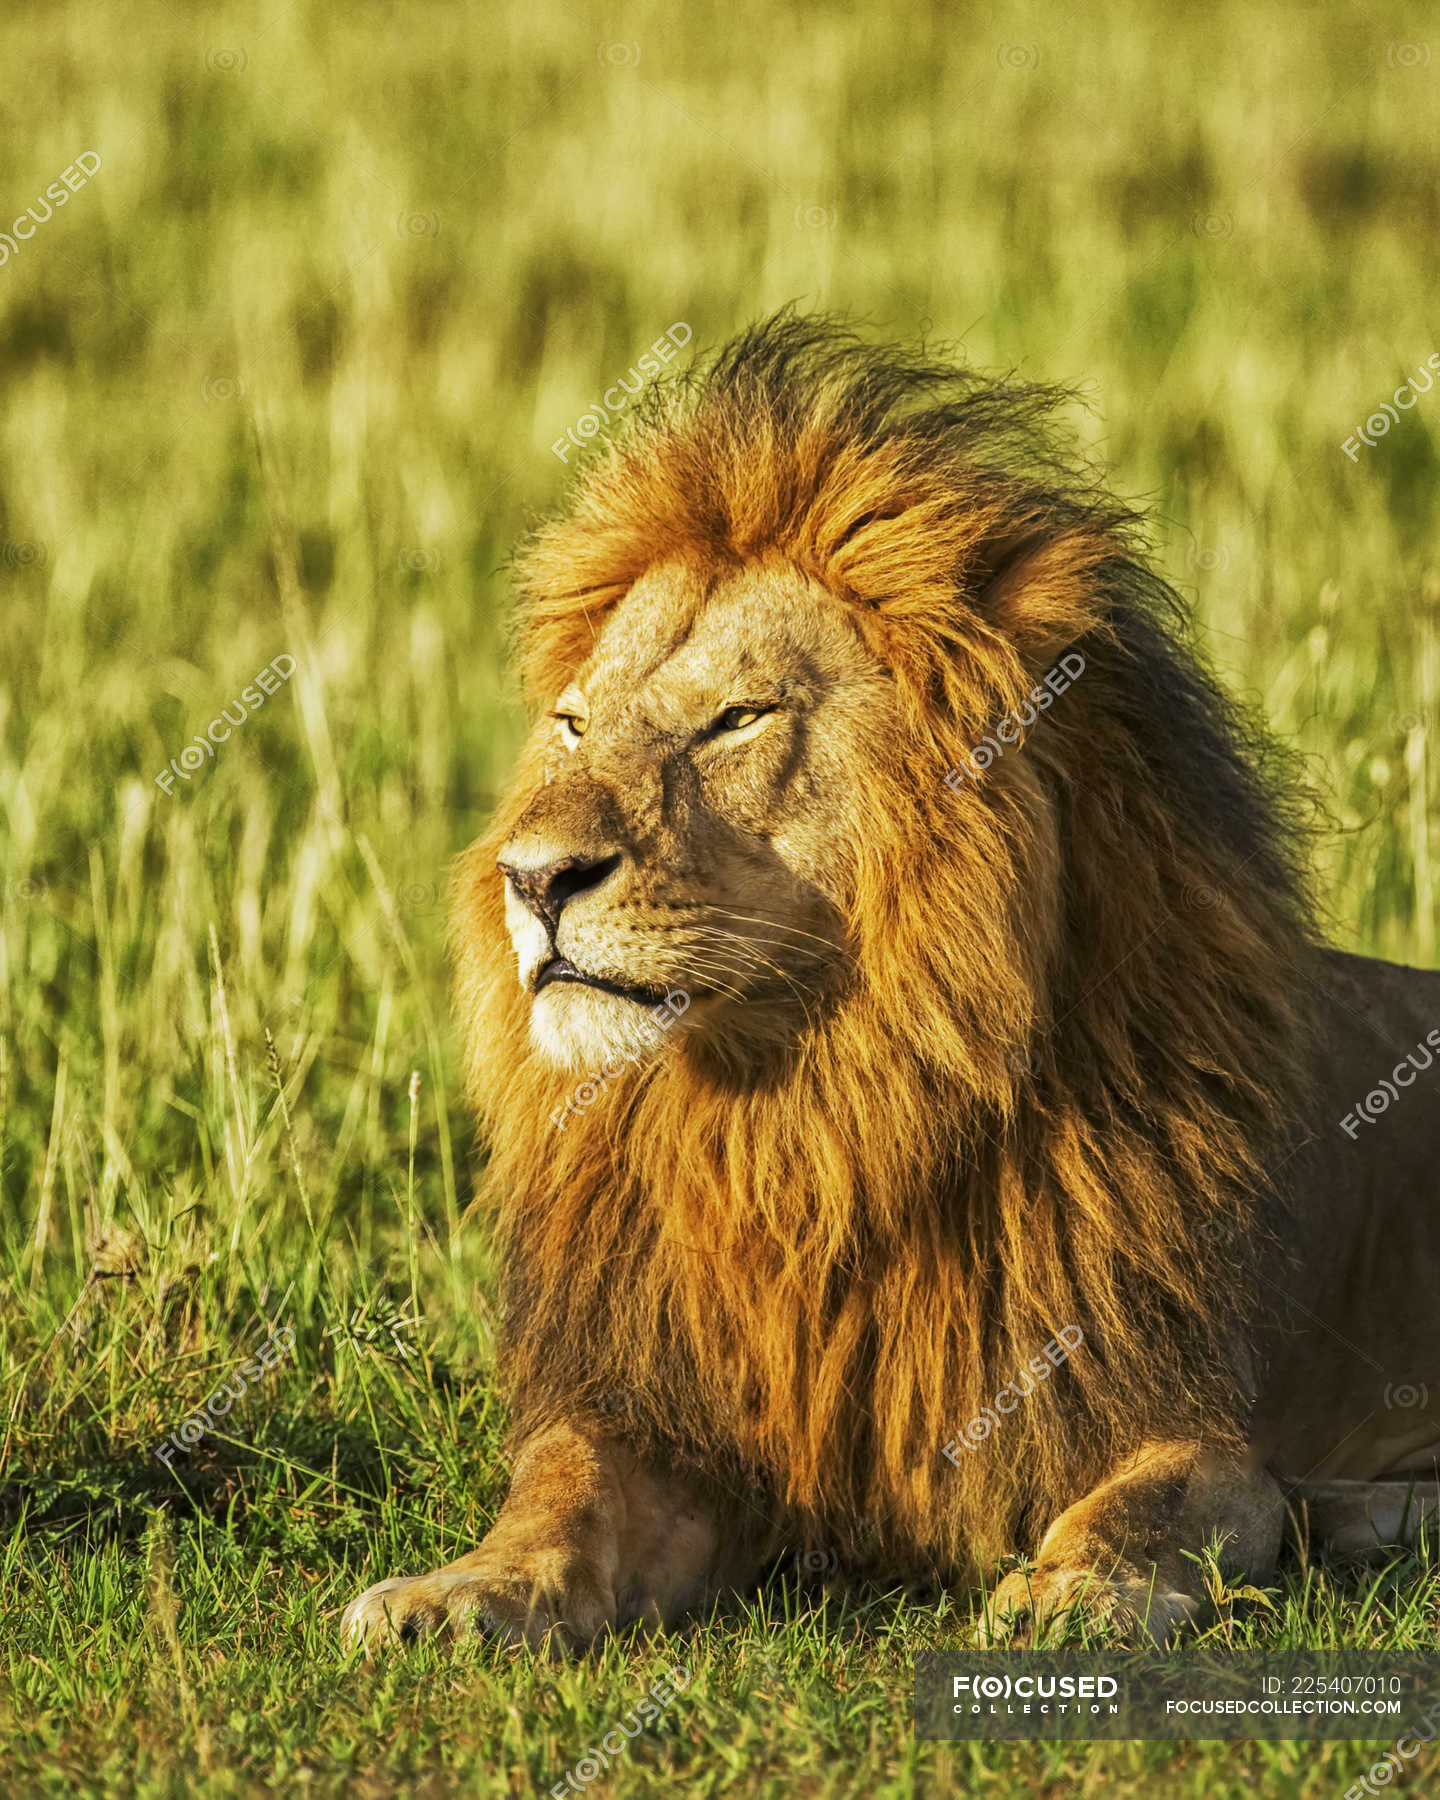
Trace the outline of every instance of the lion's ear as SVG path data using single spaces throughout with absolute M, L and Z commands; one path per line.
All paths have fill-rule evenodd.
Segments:
M 946 489 L 907 494 L 903 505 L 892 495 L 877 505 L 850 508 L 833 522 L 833 535 L 819 573 L 833 591 L 848 594 L 868 613 L 892 625 L 919 630 L 947 643 L 953 656 L 957 637 L 965 638 L 963 615 L 968 613 L 1014 648 L 1027 670 L 1044 671 L 1064 650 L 1108 617 L 1107 589 L 1128 553 L 1106 521 L 1048 517 L 1038 504 L 1004 516 L 980 494 L 967 496 L 963 505 Z
M 1078 639 L 1105 622 L 1109 613 L 1107 590 L 1123 552 L 1111 535 L 1082 524 L 1063 526 L 1044 524 L 1000 533 L 981 541 L 964 560 L 961 586 L 972 606 L 987 622 L 1013 642 L 1028 665 L 1046 666 Z

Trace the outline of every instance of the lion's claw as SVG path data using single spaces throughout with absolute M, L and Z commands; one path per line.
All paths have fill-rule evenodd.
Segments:
M 542 1648 L 575 1648 L 594 1639 L 613 1615 L 613 1603 L 581 1572 L 564 1584 L 558 1597 L 541 1583 L 521 1576 L 446 1568 L 423 1576 L 390 1578 L 370 1586 L 346 1608 L 339 1625 L 343 1641 L 350 1646 L 364 1646 L 368 1653 L 385 1644 L 410 1643 L 426 1636 L 451 1641 L 476 1634 L 506 1644 Z
M 1125 1642 L 1162 1644 L 1194 1624 L 1198 1603 L 1189 1595 L 1160 1586 L 1138 1572 L 1118 1573 L 1107 1580 L 1091 1570 L 1041 1567 L 1011 1572 L 998 1586 L 974 1634 L 981 1647 L 1023 1647 L 1035 1644 L 1054 1626 L 1077 1614 L 1092 1626 L 1102 1627 Z

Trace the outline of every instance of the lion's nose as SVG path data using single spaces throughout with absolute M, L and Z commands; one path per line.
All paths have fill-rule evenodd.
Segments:
M 570 900 L 599 886 L 620 866 L 621 856 L 617 853 L 597 858 L 570 856 L 544 862 L 528 863 L 515 856 L 499 860 L 497 865 L 522 901 L 544 921 L 553 937 L 558 928 L 561 913 Z

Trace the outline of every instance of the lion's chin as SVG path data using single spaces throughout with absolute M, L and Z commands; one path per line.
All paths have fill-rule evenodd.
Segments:
M 530 1022 L 530 1042 L 537 1053 L 557 1069 L 592 1076 L 618 1073 L 622 1067 L 645 1062 L 657 1055 L 665 1040 L 665 1029 L 651 1006 L 569 981 L 548 986 L 533 998 Z

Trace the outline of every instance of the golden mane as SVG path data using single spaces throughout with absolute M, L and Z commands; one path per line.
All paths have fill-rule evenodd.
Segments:
M 808 573 L 846 608 L 895 679 L 903 731 L 854 772 L 855 891 L 839 898 L 851 933 L 853 976 L 776 1068 L 744 1070 L 688 1039 L 651 1067 L 617 1080 L 564 1132 L 550 1118 L 575 1083 L 530 1053 L 493 858 L 526 801 L 518 790 L 458 867 L 452 930 L 469 1088 L 491 1150 L 486 1185 L 504 1255 L 503 1367 L 520 1434 L 577 1408 L 610 1415 L 617 1434 L 724 1491 L 773 1493 L 807 1529 L 959 1571 L 1013 1546 L 1146 1436 L 1242 1441 L 1261 1251 L 1285 1225 L 1268 1179 L 1299 1113 L 1308 1050 L 1305 969 L 1312 940 L 1294 817 L 1265 749 L 1184 644 L 1182 603 L 1145 562 L 1136 518 L 1056 449 L 1050 420 L 1063 395 L 865 344 L 835 325 L 786 313 L 750 330 L 697 370 L 650 395 L 620 440 L 584 467 L 568 515 L 540 529 L 523 561 L 520 656 L 530 694 L 547 704 L 589 652 L 595 632 L 645 569 L 673 559 L 713 572 L 781 559 Z M 1063 654 L 1075 650 L 1084 672 L 1005 760 L 1004 777 L 945 781 Z M 1085 1342 L 979 1449 L 947 1459 L 941 1449 L 1069 1325 Z

